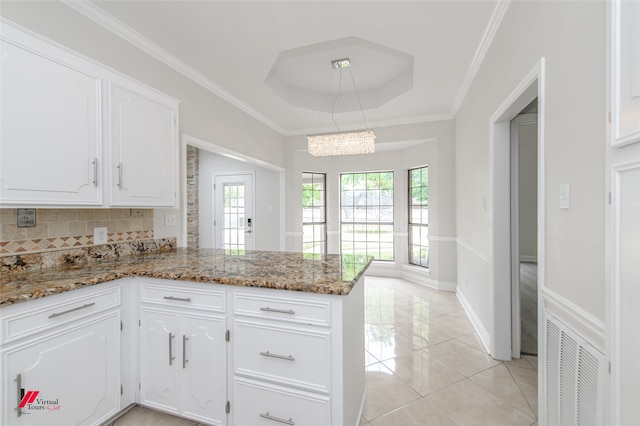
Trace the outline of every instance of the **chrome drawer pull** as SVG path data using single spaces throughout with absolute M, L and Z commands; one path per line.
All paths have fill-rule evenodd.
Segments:
M 260 413 L 260 417 L 264 418 L 278 422 L 293 426 L 296 423 L 291 419 L 293 418 L 289 418 L 288 420 L 272 416 L 268 412 L 265 414 Z
M 164 299 L 167 300 L 179 301 L 190 302 L 191 300 L 191 298 L 180 298 L 172 296 L 165 296 Z
M 268 351 L 264 352 L 260 352 L 260 355 L 263 356 L 271 357 L 275 358 L 282 359 L 290 361 L 295 361 L 295 357 L 294 357 L 291 355 L 287 356 L 275 354 L 273 354 Z
M 169 348 L 169 366 L 172 366 L 172 361 L 176 358 L 173 356 L 172 349 L 172 339 L 175 337 L 170 331 L 168 337 L 169 338 L 168 342 Z
M 186 358 L 186 341 L 190 339 L 185 335 L 183 335 L 183 354 L 182 352 L 183 361 L 182 368 L 184 369 L 186 368 L 186 364 L 188 361 Z
M 90 307 L 95 305 L 95 302 L 91 303 L 85 304 L 84 305 L 61 312 L 57 313 L 53 313 L 47 318 L 52 318 L 67 314 L 72 312 Z
M 260 310 L 262 311 L 279 313 L 290 314 L 295 314 L 295 311 L 291 310 L 292 309 L 286 310 L 276 309 L 268 307 L 261 307 Z

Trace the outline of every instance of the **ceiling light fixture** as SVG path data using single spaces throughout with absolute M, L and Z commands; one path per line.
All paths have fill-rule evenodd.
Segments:
M 340 77 L 338 91 L 335 97 L 331 111 L 331 117 L 334 124 L 339 131 L 335 133 L 327 133 L 308 135 L 308 151 L 311 155 L 318 156 L 329 156 L 342 155 L 365 154 L 375 152 L 374 144 L 375 134 L 373 130 L 369 129 L 366 120 L 353 75 L 351 71 L 351 64 L 349 58 L 345 58 L 331 61 L 332 69 L 324 98 L 323 103 L 318 121 L 319 124 L 325 102 L 329 94 L 329 87 L 335 70 L 339 70 Z M 365 126 L 365 130 L 349 131 L 342 132 L 334 119 L 334 113 L 337 101 L 339 97 L 342 85 L 342 69 L 348 68 L 354 88 L 355 93 Z

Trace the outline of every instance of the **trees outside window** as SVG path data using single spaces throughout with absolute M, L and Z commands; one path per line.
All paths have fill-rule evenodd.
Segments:
M 394 235 L 393 172 L 370 172 L 368 173 L 349 173 L 341 175 L 341 255 L 369 255 L 380 261 L 394 261 Z

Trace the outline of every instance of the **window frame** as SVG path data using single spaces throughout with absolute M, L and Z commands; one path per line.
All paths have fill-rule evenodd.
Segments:
M 320 191 L 323 195 L 321 205 L 316 206 L 312 204 L 311 208 L 318 207 L 322 207 L 322 218 L 325 220 L 319 221 L 314 220 L 305 222 L 304 209 L 310 207 L 304 205 L 304 194 L 302 199 L 302 249 L 303 253 L 311 255 L 323 255 L 328 253 L 327 235 L 327 174 L 320 172 L 310 172 L 302 171 L 302 193 L 303 195 L 305 190 L 305 175 L 311 175 L 311 183 L 313 186 L 314 182 L 315 176 L 322 176 L 322 190 Z M 305 226 L 313 226 L 313 239 L 310 241 L 305 241 Z M 315 238 L 317 234 L 315 229 L 318 225 L 323 227 L 321 234 L 323 239 L 321 240 L 316 240 Z M 311 243 L 314 250 L 310 252 L 305 251 L 305 244 Z M 318 252 L 314 249 L 318 243 L 322 243 L 323 251 Z M 315 214 L 311 216 L 315 218 Z
M 428 218 L 429 204 L 429 165 L 424 165 L 408 169 L 408 182 L 407 186 L 408 190 L 408 263 L 414 266 L 429 269 L 429 222 Z M 413 178 L 412 173 L 418 170 L 426 170 L 426 186 L 423 182 L 422 177 L 420 180 L 422 184 L 418 187 L 413 186 Z M 414 204 L 413 193 L 415 188 L 426 191 L 426 203 Z M 414 262 L 414 249 L 417 248 L 421 251 L 426 249 L 426 257 L 418 255 L 419 263 Z M 414 217 L 414 207 L 421 207 L 420 214 L 420 221 L 418 222 Z M 419 229 L 419 235 L 420 241 L 416 244 L 414 241 L 415 228 Z M 427 216 L 425 224 L 423 216 L 424 210 L 425 205 Z

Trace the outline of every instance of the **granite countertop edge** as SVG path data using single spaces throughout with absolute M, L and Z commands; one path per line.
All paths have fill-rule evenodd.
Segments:
M 343 259 L 338 255 L 326 255 L 317 260 L 303 258 L 303 253 L 258 251 L 250 252 L 251 256 L 223 255 L 223 251 L 214 249 L 178 249 L 167 252 L 150 253 L 77 265 L 64 265 L 32 271 L 7 274 L 0 280 L 0 308 L 117 280 L 130 277 L 141 277 L 189 282 L 203 284 L 214 284 L 296 291 L 310 293 L 346 296 L 371 264 L 373 258 L 363 258 L 351 265 L 352 273 L 347 280 L 343 280 Z M 248 270 L 245 275 L 241 270 L 244 266 Z M 226 272 L 225 268 L 232 269 L 232 273 Z

